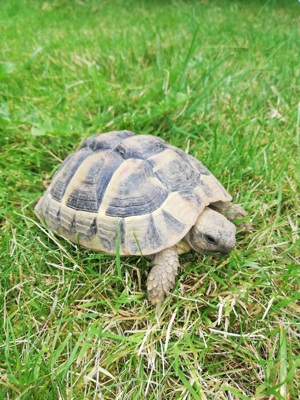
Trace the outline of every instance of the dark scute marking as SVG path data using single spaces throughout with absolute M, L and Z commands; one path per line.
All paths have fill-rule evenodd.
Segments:
M 120 221 L 119 232 L 119 243 L 120 247 L 124 247 L 125 243 L 125 225 L 123 217 Z
M 103 236 L 99 235 L 99 241 L 100 241 L 102 246 L 106 252 L 113 254 L 115 254 L 116 249 L 115 246 L 116 241 L 116 237 L 114 238 L 110 238 L 106 236 Z
M 148 226 L 145 238 L 144 237 L 143 243 L 145 240 L 147 244 L 148 243 L 150 248 L 157 248 L 163 245 L 164 242 L 163 241 L 156 226 L 155 227 L 155 222 L 153 217 L 151 214 L 148 221 Z
M 183 198 L 191 204 L 191 206 L 195 207 L 199 207 L 203 202 L 202 200 L 195 192 L 191 191 L 187 190 L 189 191 L 179 191 L 179 193 L 181 196 Z
M 129 149 L 125 148 L 122 144 L 120 144 L 115 148 L 115 152 L 121 156 L 124 160 L 131 158 L 138 159 L 144 159 L 143 151 L 138 150 L 140 149 L 130 148 Z
M 56 220 L 57 226 L 60 226 L 61 224 L 61 211 L 60 207 L 59 207 L 56 213 Z
M 97 221 L 96 216 L 93 220 L 92 224 L 87 228 L 86 232 L 80 232 L 79 235 L 79 239 L 84 239 L 82 240 L 90 241 L 93 239 L 97 232 Z
M 87 149 L 83 149 L 76 152 L 67 157 L 64 161 L 59 169 L 56 173 L 53 178 L 53 183 L 50 192 L 51 195 L 55 200 L 60 201 L 65 193 L 67 187 L 70 181 L 77 170 L 85 159 L 91 154 L 91 150 Z
M 159 187 L 149 179 L 153 175 L 151 166 L 146 161 L 137 165 L 133 172 L 121 179 L 120 178 L 118 190 L 115 197 L 111 202 L 106 212 L 106 215 L 117 217 L 124 217 L 140 215 L 150 213 L 159 208 L 168 196 L 169 192 L 167 189 Z
M 154 137 L 150 135 L 136 135 L 134 138 L 128 139 L 121 142 L 114 150 L 124 159 L 134 158 L 135 159 L 141 159 L 145 160 L 154 155 L 162 152 L 168 145 L 161 139 L 157 137 Z
M 163 167 L 165 168 L 157 169 L 155 175 L 170 191 L 191 190 L 196 187 L 199 181 L 200 177 L 199 172 L 194 169 L 187 160 L 186 161 L 180 152 L 177 157 L 176 157 Z M 155 166 L 155 160 L 149 160 L 154 169 Z
M 99 151 L 97 154 L 98 159 L 93 161 L 88 172 L 87 173 L 85 178 L 82 182 L 78 182 L 77 188 L 71 193 L 67 203 L 68 206 L 76 210 L 80 210 L 92 212 L 97 212 L 109 183 L 114 172 L 122 163 L 123 159 L 112 151 L 108 150 L 109 151 Z
M 211 172 L 200 162 L 201 161 L 195 160 L 198 161 L 198 169 L 201 174 L 209 176 L 210 174 L 211 176 Z
M 142 254 L 142 247 L 141 247 L 137 238 L 135 238 L 135 241 L 131 241 L 129 244 L 128 251 L 129 254 Z
M 175 232 L 179 234 L 184 230 L 185 226 L 185 224 L 184 224 L 178 220 L 169 213 L 163 210 L 162 211 L 165 222 L 167 226 L 170 231 Z
M 99 224 L 98 226 L 97 233 L 98 239 L 101 245 L 104 249 L 104 251 L 109 252 L 107 253 L 115 254 L 116 249 L 117 233 L 117 229 L 114 231 L 111 230 L 110 227 L 107 227 L 104 225 Z
M 110 181 L 112 176 L 116 170 L 123 162 L 122 158 L 117 155 L 111 151 L 107 151 L 105 155 L 98 162 L 94 162 L 89 171 L 87 175 L 87 181 L 95 182 L 97 195 L 97 205 L 98 203 L 97 210 L 102 202 L 106 189 Z
M 97 212 L 98 208 L 97 198 L 96 191 L 92 191 L 90 186 L 82 184 L 71 193 L 67 201 L 67 206 L 73 209 L 78 210 L 93 212 Z
M 199 160 L 192 156 L 179 150 L 177 151 L 183 153 L 183 157 L 187 158 L 186 159 L 192 166 L 194 168 L 202 175 L 211 175 L 211 173 Z
M 49 200 L 48 196 L 44 196 L 46 197 L 43 197 L 43 202 L 40 211 L 41 215 L 44 217 L 45 221 L 48 221 L 49 219 L 49 215 L 50 199 Z
M 113 149 L 115 147 L 123 140 L 132 136 L 135 136 L 136 134 L 132 132 L 124 130 L 125 131 L 114 131 L 106 133 L 101 134 L 97 134 L 87 139 L 83 144 L 81 148 L 90 148 L 93 152 L 101 150 Z
M 168 196 L 169 192 L 165 189 L 162 189 L 158 187 L 154 187 L 150 192 L 142 196 L 138 197 L 129 195 L 126 197 L 118 196 L 113 200 L 111 202 L 106 212 L 106 215 L 115 217 L 119 217 L 123 218 L 125 217 L 143 215 L 147 213 L 150 213 L 158 209 Z
M 70 223 L 68 228 L 64 228 L 66 227 L 62 225 L 64 224 L 61 224 L 61 228 L 62 232 L 67 234 L 68 235 L 75 235 L 77 231 L 76 228 L 76 222 L 75 213 L 72 219 L 71 223 Z
M 58 228 L 61 224 L 61 211 L 60 206 L 55 207 L 56 205 L 54 207 L 53 203 L 49 202 L 49 206 L 47 209 L 47 219 L 49 227 L 54 230 L 57 230 Z M 45 216 L 46 218 L 46 213 Z
M 97 232 L 97 220 L 95 217 L 90 227 L 89 232 L 93 237 Z
M 209 197 L 212 197 L 212 191 L 210 187 L 210 186 L 203 182 L 203 180 L 200 180 L 198 186 L 201 187 L 209 199 Z
M 76 232 L 76 215 L 75 213 L 72 219 L 69 231 L 70 234 L 75 234 Z

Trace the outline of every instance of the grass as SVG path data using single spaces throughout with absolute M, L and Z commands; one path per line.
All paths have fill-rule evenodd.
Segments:
M 300 142 L 298 1 L 292 1 L 143 1 L 44 1 L 8 0 L 0 5 L 0 165 L 1 289 L 0 399 L 255 399 L 300 399 L 299 294 L 299 220 Z M 200 159 L 247 210 L 255 227 L 254 232 L 238 239 L 237 248 L 227 257 L 220 260 L 191 253 L 181 256 L 181 269 L 175 289 L 167 299 L 158 317 L 146 300 L 145 285 L 149 262 L 143 259 L 110 257 L 89 252 L 67 242 L 39 225 L 33 213 L 34 205 L 63 159 L 93 133 L 121 129 L 158 135 Z

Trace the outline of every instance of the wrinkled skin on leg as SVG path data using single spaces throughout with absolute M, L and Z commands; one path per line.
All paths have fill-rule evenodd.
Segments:
M 162 251 L 156 254 L 152 261 L 153 266 L 148 276 L 147 281 L 147 285 L 148 297 L 152 304 L 155 305 L 157 310 L 159 309 L 162 302 L 164 298 L 170 291 L 174 286 L 178 268 L 179 266 L 179 260 L 176 246 L 173 246 Z

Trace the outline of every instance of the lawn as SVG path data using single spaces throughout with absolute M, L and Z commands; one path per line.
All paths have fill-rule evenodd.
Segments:
M 2 313 L 0 335 L 0 399 L 75 399 L 162 399 L 230 400 L 243 399 L 300 399 L 300 250 L 300 187 L 300 74 L 299 51 L 300 3 L 295 0 L 132 1 L 0 0 L 0 248 L 1 266 L 0 305 Z M 122 129 L 157 135 L 201 160 L 247 211 L 254 228 L 247 236 L 238 236 L 236 249 L 223 259 L 191 253 L 180 256 L 181 267 L 175 287 L 157 315 L 147 299 L 145 282 L 151 262 L 144 258 L 121 258 L 93 253 L 72 244 L 49 231 L 37 221 L 33 209 L 63 159 L 92 134 Z

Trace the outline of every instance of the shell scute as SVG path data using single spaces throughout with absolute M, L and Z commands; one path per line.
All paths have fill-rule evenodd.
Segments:
M 103 134 L 98 134 L 94 135 L 87 139 L 85 141 L 81 147 L 82 149 L 87 148 L 91 149 L 93 152 L 101 150 L 107 150 L 115 148 L 121 141 L 125 139 L 135 135 L 133 132 L 128 131 L 124 130 L 125 131 L 115 131 Z
M 120 143 L 115 149 L 116 152 L 121 155 L 124 160 L 129 159 L 129 158 L 146 160 L 152 156 L 160 153 L 166 149 L 167 145 L 163 140 L 157 137 L 152 137 L 148 135 L 140 135 L 136 136 L 130 137 Z
M 163 184 L 168 190 L 172 192 L 182 190 L 193 190 L 200 178 L 200 173 L 193 168 L 180 154 L 176 153 L 171 149 L 167 149 L 160 154 L 159 154 L 152 157 L 148 160 L 151 164 L 153 171 L 155 175 Z
M 140 246 L 142 250 L 144 247 L 149 248 L 155 248 L 160 247 L 164 245 L 165 241 L 161 236 L 162 236 L 160 231 L 156 226 L 155 219 L 154 221 L 153 215 L 150 215 L 148 221 L 146 234 L 143 239 L 141 244 Z
M 188 154 L 181 151 L 182 150 L 177 149 L 177 153 L 178 151 L 184 154 L 181 154 L 192 167 L 200 173 L 200 175 L 212 176 L 211 172 L 197 159 L 194 157 Z
M 98 250 L 101 248 L 101 250 L 107 253 L 114 254 L 116 253 L 116 247 L 119 239 L 119 247 L 122 241 L 122 237 L 120 241 L 120 220 L 116 218 L 112 218 L 105 215 L 99 215 L 98 213 L 97 220 L 97 234 L 96 234 Z M 124 254 L 124 250 L 120 249 L 120 254 Z
M 74 174 L 81 165 L 84 160 L 93 152 L 88 149 L 82 149 L 67 157 L 62 164 L 60 168 L 56 173 L 53 179 L 50 192 L 52 196 L 55 200 L 60 201 L 64 195 L 67 188 Z
M 110 200 L 106 211 L 106 215 L 123 218 L 126 217 L 142 215 L 146 213 L 150 213 L 159 208 L 168 195 L 168 190 L 154 177 L 151 169 L 148 163 L 142 160 L 132 159 L 125 161 L 113 177 L 110 183 L 112 187 L 110 191 Z
M 82 163 L 81 167 L 78 171 L 76 175 L 75 174 L 69 184 L 66 197 L 65 199 L 67 206 L 76 210 L 82 210 L 97 213 L 100 205 L 102 202 L 105 192 L 113 174 L 122 163 L 123 160 L 114 152 L 110 150 L 105 151 L 99 151 L 94 153 Z
M 58 230 L 60 228 L 61 224 L 61 215 L 60 217 L 61 211 L 61 207 L 60 203 L 56 201 L 52 201 L 48 198 L 46 203 L 45 206 L 45 214 L 44 214 L 46 221 L 50 221 L 50 228 L 54 230 Z
M 180 234 L 184 229 L 184 224 L 177 219 L 173 215 L 168 212 L 164 210 L 162 210 L 163 218 L 164 216 L 164 221 L 169 231 L 175 232 L 176 234 L 180 235 Z
M 91 242 L 94 237 L 96 236 L 97 232 L 97 217 L 94 215 L 90 213 L 82 212 L 78 212 L 77 210 L 76 215 L 76 232 L 78 235 L 78 240 L 80 241 Z

